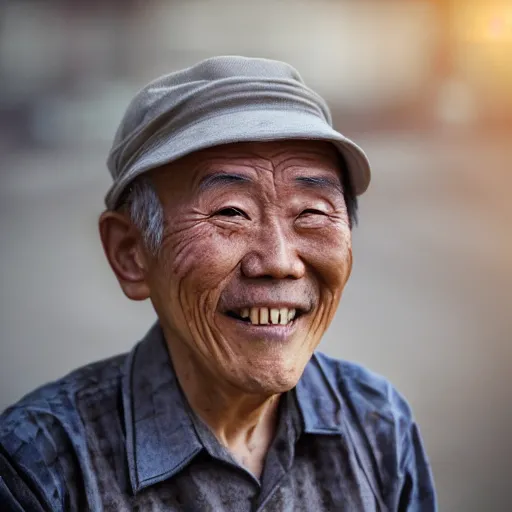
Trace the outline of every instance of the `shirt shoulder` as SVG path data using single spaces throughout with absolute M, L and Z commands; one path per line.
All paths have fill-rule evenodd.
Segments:
M 316 353 L 315 356 L 324 375 L 330 384 L 338 398 L 352 407 L 358 419 L 365 423 L 369 421 L 373 423 L 377 420 L 405 429 L 413 420 L 413 416 L 411 408 L 404 397 L 387 378 L 374 372 L 363 366 L 353 362 L 333 358 L 321 353 Z
M 364 469 L 369 479 L 390 510 L 436 510 L 436 501 L 432 473 L 420 433 L 410 406 L 402 394 L 384 377 L 356 363 L 335 359 L 317 352 L 312 361 L 315 368 L 314 374 L 322 377 L 326 393 L 335 404 L 341 431 L 346 434 L 353 446 L 360 464 Z
M 128 354 L 124 354 L 86 365 L 75 370 L 59 379 L 44 385 L 27 394 L 17 402 L 7 408 L 0 416 L 0 439 L 8 433 L 25 424 L 26 420 L 35 415 L 48 415 L 64 420 L 74 412 L 74 407 L 79 401 L 98 394 L 117 390 L 122 374 L 123 364 Z M 99 399 L 104 397 L 95 396 Z
M 342 428 L 351 440 L 359 459 L 378 488 L 385 499 L 392 500 L 391 495 L 397 495 L 399 487 L 404 480 L 410 460 L 411 446 L 415 437 L 421 443 L 411 408 L 406 400 L 388 379 L 356 363 L 334 359 L 318 352 L 315 357 L 322 374 L 328 383 L 339 405 Z
M 19 487 L 21 482 L 40 493 L 41 500 L 52 509 L 60 509 L 65 499 L 64 495 L 73 492 L 73 483 L 80 479 L 80 462 L 87 458 L 87 438 L 91 434 L 87 431 L 96 418 L 112 415 L 118 417 L 119 396 L 124 364 L 127 354 L 118 356 L 84 366 L 55 381 L 36 389 L 8 408 L 0 416 L 0 449 L 1 463 L 7 466 L 13 486 Z

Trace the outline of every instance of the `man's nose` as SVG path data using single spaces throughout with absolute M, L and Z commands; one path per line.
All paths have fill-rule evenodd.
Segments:
M 261 228 L 259 236 L 255 237 L 251 244 L 249 251 L 242 260 L 241 266 L 243 275 L 249 278 L 295 279 L 303 277 L 305 273 L 305 266 L 297 250 L 297 244 L 292 233 L 287 233 L 285 229 L 277 222 L 267 224 Z

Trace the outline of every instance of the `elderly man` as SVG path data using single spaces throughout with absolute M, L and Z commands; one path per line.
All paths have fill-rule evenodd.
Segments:
M 0 499 L 2 510 L 103 511 L 117 510 L 236 511 L 434 511 L 436 507 L 431 473 L 416 425 L 406 402 L 387 381 L 356 365 L 332 359 L 314 351 L 334 315 L 352 267 L 351 229 L 355 221 L 357 198 L 370 184 L 369 164 L 361 149 L 332 128 L 329 110 L 321 97 L 306 86 L 294 68 L 278 61 L 220 56 L 158 79 L 140 91 L 129 106 L 116 135 L 108 161 L 113 180 L 99 224 L 104 251 L 125 295 L 132 300 L 151 300 L 159 321 L 130 353 L 87 366 L 28 395 L 2 415 L 0 422 Z

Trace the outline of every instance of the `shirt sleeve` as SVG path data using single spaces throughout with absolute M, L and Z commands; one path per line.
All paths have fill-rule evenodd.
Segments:
M 19 407 L 13 407 L 0 416 L 0 511 L 8 510 L 30 512 L 50 511 L 55 512 L 62 510 L 66 502 L 68 488 L 74 484 L 73 464 L 69 463 L 70 442 L 65 429 L 58 418 L 46 411 Z
M 437 512 L 437 506 L 434 483 L 431 468 L 427 458 L 419 430 L 416 424 L 412 423 L 404 441 L 403 452 L 403 478 L 398 507 L 398 512 Z
M 40 500 L 31 489 L 28 483 L 16 469 L 12 465 L 4 455 L 0 451 L 0 498 L 1 510 L 4 512 L 42 512 L 51 510 L 47 506 L 43 506 Z

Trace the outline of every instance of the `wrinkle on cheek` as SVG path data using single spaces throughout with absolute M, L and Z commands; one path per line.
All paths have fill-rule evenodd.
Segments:
M 352 251 L 350 242 L 340 244 L 339 242 L 330 244 L 329 243 L 313 242 L 310 241 L 305 248 L 308 252 L 308 259 L 318 278 L 328 290 L 334 290 L 343 288 L 350 274 L 352 263 Z
M 339 300 L 337 294 L 330 292 L 326 292 L 320 301 L 318 310 L 310 327 L 308 335 L 314 339 L 319 340 L 331 322 L 336 311 Z
M 169 259 L 168 265 L 173 275 L 182 277 L 187 274 L 194 263 L 199 261 L 205 257 L 204 252 L 202 248 L 207 242 L 209 235 L 201 225 L 193 226 L 195 227 L 175 231 L 165 236 L 162 246 L 162 253 L 165 253 Z
M 168 300 L 164 308 L 170 308 L 169 312 L 181 337 L 192 342 L 198 351 L 200 357 L 210 364 L 214 360 L 223 365 L 236 364 L 237 347 L 230 344 L 224 337 L 216 322 L 216 311 L 221 292 L 226 283 L 232 278 L 237 266 L 234 246 L 230 245 L 229 250 L 217 240 L 219 233 L 211 230 L 209 224 L 199 224 L 187 229 L 178 229 L 167 235 L 162 252 L 166 255 L 167 261 L 165 265 L 166 273 L 169 277 Z M 226 252 L 226 258 L 218 257 L 221 250 Z
M 182 292 L 180 302 L 187 313 L 185 316 L 188 326 L 189 334 L 207 364 L 211 364 L 213 360 L 223 365 L 231 365 L 236 360 L 236 356 L 235 352 L 223 337 L 221 332 L 213 319 L 215 319 L 213 299 L 209 293 L 205 290 L 191 305 L 188 301 L 189 297 Z
M 181 286 L 180 295 L 180 304 L 184 311 L 186 321 L 191 338 L 195 340 L 196 344 L 200 349 L 202 353 L 208 348 L 207 338 L 208 340 L 207 329 L 207 296 L 206 292 L 202 294 L 192 303 L 189 302 L 189 296 L 185 291 L 185 287 Z
M 171 273 L 176 276 L 185 277 L 194 269 L 201 268 L 202 274 L 202 282 L 206 285 L 213 285 L 219 278 L 218 262 L 223 267 L 221 273 L 226 275 L 234 269 L 238 263 L 237 254 L 242 250 L 244 243 L 241 239 L 240 234 L 233 230 L 213 231 L 212 226 L 204 222 L 187 229 L 174 232 L 166 236 L 163 243 L 163 252 L 169 255 Z M 222 250 L 225 254 L 225 258 L 219 258 L 217 253 Z M 212 262 L 218 264 L 212 267 Z M 227 242 L 229 242 L 229 251 L 227 247 Z M 213 256 L 215 250 L 215 258 Z
M 314 317 L 308 329 L 307 338 L 318 342 L 325 331 L 332 321 L 335 314 L 345 286 L 350 274 L 352 266 L 352 247 L 350 234 L 343 230 L 338 230 L 334 234 L 331 229 L 329 237 L 325 236 L 315 243 L 309 242 L 309 260 L 318 272 L 317 276 L 322 283 L 319 288 L 320 293 L 318 307 Z

